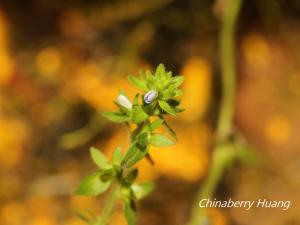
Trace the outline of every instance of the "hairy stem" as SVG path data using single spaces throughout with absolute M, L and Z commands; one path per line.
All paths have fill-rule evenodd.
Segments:
M 119 183 L 118 182 L 114 182 L 114 183 L 112 186 L 111 191 L 109 195 L 106 200 L 103 211 L 101 216 L 96 224 L 97 225 L 106 225 L 108 222 L 117 199 L 120 187 Z
M 231 133 L 232 129 L 234 112 L 235 82 L 236 73 L 235 71 L 236 67 L 235 60 L 235 26 L 240 9 L 242 0 L 229 0 L 223 12 L 221 29 L 219 38 L 220 52 L 220 62 L 222 78 L 222 100 L 220 108 L 220 112 L 217 126 L 216 137 L 217 142 L 225 142 Z M 232 152 L 233 148 L 226 146 L 225 147 L 216 143 L 213 150 L 212 160 L 209 172 L 203 186 L 198 193 L 193 207 L 191 212 L 191 216 L 188 225 L 200 225 L 205 224 L 206 220 L 203 208 L 199 208 L 199 201 L 204 198 L 211 198 L 214 194 L 216 188 L 222 176 L 224 170 L 235 154 Z
M 116 203 L 116 200 L 121 187 L 121 183 L 120 183 L 123 178 L 124 170 L 125 172 L 126 168 L 121 168 L 122 171 L 121 171 L 119 179 L 114 181 L 114 185 L 113 183 L 110 194 L 107 198 L 101 216 L 96 224 L 97 225 L 107 225 L 109 221 L 112 211 Z M 146 124 L 147 123 L 142 123 L 144 124 L 140 124 L 131 134 L 131 144 L 135 141 L 136 135 L 143 129 Z M 125 164 L 126 166 L 126 161 Z

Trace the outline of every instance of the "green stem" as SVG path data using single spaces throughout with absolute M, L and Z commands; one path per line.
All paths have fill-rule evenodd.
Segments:
M 103 211 L 101 216 L 96 224 L 97 225 L 107 225 L 108 222 L 111 215 L 112 211 L 114 207 L 119 193 L 120 186 L 116 181 L 112 186 L 111 191 L 109 195 L 106 200 Z
M 103 211 L 101 216 L 96 224 L 97 225 L 107 225 L 107 224 L 109 220 L 113 209 L 116 203 L 116 200 L 118 196 L 121 186 L 121 184 L 120 183 L 123 178 L 122 176 L 123 176 L 125 168 L 122 168 L 121 175 L 121 177 L 117 180 L 115 180 L 112 186 L 110 194 L 107 198 L 105 203 Z M 131 136 L 131 145 L 135 140 L 135 139 L 139 132 L 143 130 L 146 125 L 149 121 L 145 122 L 147 123 L 143 123 L 138 126 Z
M 235 88 L 236 67 L 235 60 L 235 26 L 242 2 L 242 0 L 229 0 L 226 7 L 223 12 L 219 43 L 220 47 L 220 63 L 222 78 L 222 99 L 216 134 L 216 141 L 225 142 L 231 133 L 232 129 L 234 112 Z M 193 206 L 190 219 L 187 225 L 200 225 L 205 223 L 205 216 L 202 208 L 199 208 L 199 201 L 204 198 L 211 198 L 214 194 L 216 188 L 222 176 L 224 170 L 235 155 L 232 148 L 229 146 L 220 145 L 216 143 L 213 150 L 212 160 L 209 172 L 203 186 L 199 191 L 196 197 L 196 200 Z
M 242 0 L 230 0 L 227 7 L 224 11 L 221 29 L 219 42 L 220 48 L 220 62 L 222 77 L 222 99 L 217 129 L 217 137 L 222 139 L 226 138 L 231 132 L 234 113 L 234 101 L 236 81 L 236 77 L 235 48 L 235 30 L 237 18 L 241 7 Z

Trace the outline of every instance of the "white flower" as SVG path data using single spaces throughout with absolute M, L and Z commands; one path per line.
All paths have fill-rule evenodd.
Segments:
M 144 101 L 146 104 L 150 104 L 151 103 L 156 99 L 158 95 L 157 91 L 153 90 L 151 90 L 147 92 L 144 97 Z
M 132 107 L 132 103 L 130 101 L 125 95 L 121 94 L 117 97 L 117 102 L 122 106 L 130 110 Z

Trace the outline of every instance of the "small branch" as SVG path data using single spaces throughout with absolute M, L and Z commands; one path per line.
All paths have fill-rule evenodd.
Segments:
M 233 146 L 225 144 L 232 131 L 234 111 L 236 73 L 235 71 L 236 67 L 235 60 L 235 40 L 234 36 L 236 23 L 242 2 L 242 0 L 229 0 L 223 12 L 222 22 L 219 41 L 220 47 L 220 62 L 222 77 L 222 99 L 216 134 L 216 142 L 213 151 L 212 160 L 209 172 L 204 184 L 197 194 L 196 199 L 191 212 L 191 216 L 188 225 L 200 225 L 205 223 L 206 219 L 202 208 L 199 208 L 199 201 L 204 198 L 211 198 L 214 194 L 216 188 L 223 174 L 223 172 L 228 165 L 235 156 L 235 150 Z

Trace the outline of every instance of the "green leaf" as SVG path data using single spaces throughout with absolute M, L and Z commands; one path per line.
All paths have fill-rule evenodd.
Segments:
M 128 224 L 129 225 L 135 225 L 136 223 L 136 210 L 135 206 L 134 201 L 130 200 L 126 200 L 124 204 L 124 211 L 126 220 Z
M 121 112 L 105 112 L 101 114 L 107 119 L 111 121 L 116 123 L 120 123 L 127 122 L 129 119 L 129 117 L 125 114 Z
M 114 150 L 113 154 L 112 159 L 113 164 L 117 166 L 119 166 L 121 164 L 123 156 L 122 155 L 121 149 L 122 148 L 118 147 Z
M 127 168 L 132 166 L 140 160 L 148 153 L 148 149 L 147 146 L 141 146 L 136 143 L 134 143 L 128 150 L 123 160 L 122 164 Z
M 155 134 L 150 137 L 149 143 L 154 146 L 167 146 L 174 145 L 174 141 L 171 140 L 164 136 L 160 134 Z
M 176 107 L 175 109 L 176 113 L 179 113 L 185 111 L 185 109 Z
M 171 88 L 168 89 L 164 91 L 163 90 L 162 97 L 161 99 L 166 100 L 167 100 L 174 97 L 175 95 L 175 90 Z
M 164 120 L 160 119 L 158 119 L 154 121 L 149 125 L 149 131 L 153 131 L 159 127 L 164 123 Z
M 100 175 L 99 171 L 88 176 L 83 179 L 75 193 L 77 195 L 98 195 L 106 191 L 109 187 L 111 183 L 111 181 L 107 181 L 105 182 L 101 181 L 100 177 L 101 173 Z
M 175 116 L 176 115 L 176 111 L 165 101 L 159 101 L 159 106 L 165 111 L 170 114 Z
M 136 136 L 136 139 L 140 145 L 144 146 L 148 144 L 148 132 L 143 132 Z
M 176 140 L 177 140 L 177 136 L 175 132 L 168 123 L 164 120 L 164 121 L 163 125 L 171 136 Z
M 130 82 L 138 88 L 144 91 L 147 91 L 148 89 L 145 81 L 138 78 L 134 76 L 129 76 L 128 79 Z
M 136 94 L 133 100 L 133 105 L 137 106 L 138 104 L 138 100 L 139 94 Z
M 122 161 L 122 164 L 126 163 L 127 161 L 128 160 L 136 154 L 137 151 L 138 153 L 139 149 L 137 147 L 137 141 L 133 141 L 135 142 L 132 142 L 127 151 Z
M 90 154 L 92 159 L 97 166 L 102 170 L 110 169 L 111 167 L 111 166 L 108 161 L 105 155 L 100 151 L 96 148 L 95 147 L 91 147 L 90 150 Z
M 142 182 L 144 183 L 137 184 L 133 184 L 131 187 L 132 190 L 136 199 L 138 199 L 138 200 L 143 198 L 150 194 L 154 189 L 155 186 L 154 185 L 152 182 Z
M 181 90 L 177 89 L 174 91 L 174 97 L 178 97 L 184 94 L 183 93 Z
M 155 75 L 161 78 L 163 77 L 166 72 L 165 70 L 165 66 L 163 64 L 159 64 L 156 70 Z
M 145 148 L 145 150 L 139 150 L 133 157 L 128 160 L 126 164 L 128 166 L 126 167 L 131 167 L 141 160 L 142 159 L 143 159 L 148 152 L 148 148 Z
M 183 82 L 185 78 L 182 76 L 175 76 L 174 78 L 173 76 L 172 82 L 174 83 L 175 87 L 179 87 Z
M 142 122 L 146 120 L 148 117 L 148 116 L 144 111 L 141 106 L 137 105 L 132 108 L 132 112 L 131 119 L 133 123 L 137 123 L 137 124 Z

